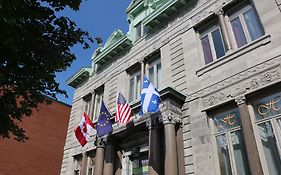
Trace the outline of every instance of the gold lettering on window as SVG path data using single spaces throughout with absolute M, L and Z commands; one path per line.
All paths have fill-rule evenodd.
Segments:
M 233 126 L 235 123 L 235 114 L 230 114 L 226 115 L 223 119 L 220 119 L 222 122 L 231 126 Z
M 275 100 L 274 99 L 269 101 L 268 103 L 260 105 L 258 108 L 258 113 L 263 116 L 268 114 L 271 111 L 279 111 L 281 108 L 281 106 L 277 107 L 276 104 L 280 101 L 280 97 L 276 97 L 278 98 Z

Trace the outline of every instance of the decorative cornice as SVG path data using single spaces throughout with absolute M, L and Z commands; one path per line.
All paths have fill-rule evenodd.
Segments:
M 260 89 L 270 85 L 281 81 L 281 66 L 280 68 L 281 57 L 276 57 L 265 62 L 261 63 L 246 70 L 238 73 L 232 76 L 194 93 L 188 96 L 186 100 L 191 101 L 197 98 L 202 98 L 204 109 L 210 108 L 216 105 L 224 103 L 235 98 L 239 96 L 248 94 L 258 89 Z

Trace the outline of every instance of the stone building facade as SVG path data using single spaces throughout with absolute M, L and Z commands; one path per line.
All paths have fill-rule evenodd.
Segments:
M 95 51 L 92 58 L 93 63 L 91 68 L 83 68 L 68 80 L 69 85 L 76 88 L 67 137 L 64 149 L 64 156 L 62 164 L 61 174 L 116 175 L 141 175 L 145 174 L 174 175 L 192 174 L 227 175 L 231 174 L 238 175 L 278 175 L 281 171 L 281 120 L 280 116 L 281 106 L 281 74 L 281 5 L 281 0 L 160 0 L 133 0 L 126 11 L 128 16 L 129 30 L 127 34 L 117 29 L 109 38 L 106 43 Z M 134 116 L 128 125 L 113 123 L 113 132 L 105 138 L 99 138 L 93 135 L 90 142 L 83 149 L 74 137 L 73 130 L 78 124 L 85 110 L 93 121 L 97 121 L 99 105 L 102 98 L 113 115 L 116 110 L 116 98 L 118 92 L 122 92 L 129 102 L 134 112 Z M 140 94 L 143 75 L 147 76 L 154 85 L 159 89 L 162 101 L 159 112 L 142 116 L 138 114 L 140 107 Z

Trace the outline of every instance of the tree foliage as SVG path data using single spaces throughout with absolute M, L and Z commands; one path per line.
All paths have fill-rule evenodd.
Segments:
M 66 92 L 59 88 L 59 84 L 55 80 L 55 73 L 63 71 L 69 66 L 75 58 L 75 56 L 70 49 L 74 44 L 80 44 L 85 48 L 89 48 L 89 42 L 94 42 L 87 32 L 77 27 L 75 22 L 65 16 L 57 16 L 58 13 L 66 8 L 70 8 L 75 11 L 79 10 L 81 0 L 0 0 L 0 136 L 4 138 L 8 138 L 13 134 L 18 141 L 24 141 L 27 137 L 23 129 L 17 125 L 23 117 L 32 115 L 32 109 L 37 107 L 38 103 L 46 102 L 46 95 L 55 98 L 57 94 L 63 94 L 67 96 Z

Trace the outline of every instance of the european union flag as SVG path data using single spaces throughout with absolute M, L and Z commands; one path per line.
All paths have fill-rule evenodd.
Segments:
M 157 112 L 159 108 L 160 100 L 160 96 L 158 91 L 154 86 L 152 83 L 150 83 L 148 79 L 144 76 L 142 92 L 141 93 L 141 108 L 140 115 L 143 115 L 144 113 L 151 112 Z
M 113 128 L 112 130 L 112 124 L 110 120 L 111 116 L 111 115 L 105 106 L 103 101 L 102 99 L 101 105 L 100 112 L 97 124 L 96 123 L 96 128 L 98 136 L 101 137 L 108 134 L 112 132 Z

